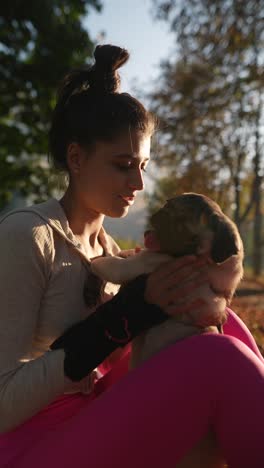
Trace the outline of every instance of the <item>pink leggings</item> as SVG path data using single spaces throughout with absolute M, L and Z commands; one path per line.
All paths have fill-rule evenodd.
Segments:
M 215 433 L 219 445 L 230 468 L 263 468 L 264 464 L 263 448 L 264 444 L 264 363 L 251 336 L 243 324 L 231 312 L 223 336 L 210 334 L 191 337 L 167 348 L 136 369 L 123 376 L 120 380 L 98 396 L 66 396 L 67 403 L 64 408 L 63 399 L 57 402 L 57 406 L 65 409 L 65 419 L 61 418 L 57 425 L 55 420 L 58 409 L 54 409 L 53 426 L 40 437 L 32 439 L 34 431 L 34 417 L 30 436 L 19 456 L 6 465 L 0 463 L 0 467 L 21 468 L 45 467 L 68 468 L 173 468 L 196 443 L 212 428 Z

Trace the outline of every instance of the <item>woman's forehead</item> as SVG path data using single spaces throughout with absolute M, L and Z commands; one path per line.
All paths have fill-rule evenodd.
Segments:
M 150 151 L 150 136 L 142 134 L 138 132 L 131 132 L 122 134 L 114 139 L 110 141 L 100 141 L 96 142 L 95 147 L 96 152 L 102 152 L 110 157 L 114 156 L 123 158 L 127 157 L 137 157 L 139 156 L 144 159 L 149 159 Z

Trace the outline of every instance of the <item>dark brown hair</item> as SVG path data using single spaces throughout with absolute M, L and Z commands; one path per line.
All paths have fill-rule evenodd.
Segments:
M 97 45 L 94 54 L 95 61 L 94 65 L 71 71 L 65 76 L 59 89 L 57 103 L 53 113 L 52 123 L 49 135 L 49 153 L 56 169 L 68 171 L 66 156 L 68 145 L 73 141 L 87 147 L 98 141 L 110 141 L 129 128 L 151 135 L 155 126 L 154 118 L 137 99 L 126 93 L 119 93 L 120 77 L 117 70 L 128 60 L 129 56 L 127 50 L 111 45 Z

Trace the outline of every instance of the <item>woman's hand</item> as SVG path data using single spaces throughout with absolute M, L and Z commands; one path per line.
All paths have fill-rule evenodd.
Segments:
M 139 246 L 136 246 L 136 247 L 132 249 L 120 250 L 117 254 L 117 256 L 124 258 L 127 258 L 131 256 L 134 256 L 142 250 L 143 249 Z
M 146 302 L 158 305 L 163 311 L 169 315 L 175 315 L 179 313 L 187 313 L 194 307 L 201 309 L 208 306 L 205 300 L 201 298 L 193 300 L 192 295 L 193 291 L 198 287 L 208 282 L 208 279 L 205 270 L 206 260 L 193 256 L 185 256 L 178 259 L 165 263 L 149 275 L 146 285 L 145 294 L 145 298 Z

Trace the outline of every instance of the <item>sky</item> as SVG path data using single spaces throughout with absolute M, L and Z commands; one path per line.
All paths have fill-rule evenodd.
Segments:
M 172 51 L 173 45 L 173 36 L 169 31 L 169 27 L 167 23 L 155 20 L 153 16 L 153 6 L 151 0 L 102 0 L 103 5 L 103 9 L 101 13 L 97 13 L 93 10 L 90 11 L 84 23 L 88 30 L 93 40 L 95 40 L 99 37 L 101 32 L 105 32 L 105 39 L 98 41 L 101 43 L 111 43 L 127 49 L 130 53 L 130 59 L 120 70 L 122 82 L 122 91 L 127 92 L 133 92 L 136 83 L 136 88 L 140 90 L 147 91 L 151 88 L 152 81 L 159 76 L 159 62 L 167 58 Z
M 127 49 L 130 54 L 130 59 L 119 71 L 121 78 L 121 91 L 131 93 L 140 98 L 143 104 L 147 105 L 145 98 L 141 94 L 154 89 L 154 81 L 159 77 L 159 65 L 162 60 L 167 59 L 173 50 L 173 36 L 169 31 L 169 26 L 164 22 L 154 20 L 152 10 L 152 0 L 102 0 L 103 8 L 100 14 L 91 9 L 83 25 L 87 28 L 92 39 L 96 43 L 111 43 Z M 143 233 L 145 226 L 146 208 L 144 193 L 140 192 L 137 197 L 135 204 L 131 208 L 125 222 L 121 219 L 112 220 L 106 217 L 105 227 L 113 235 L 120 238 L 132 238 L 137 241 L 143 238 Z M 145 189 L 150 192 L 154 186 L 146 174 L 145 179 Z M 102 32 L 106 33 L 104 39 L 100 38 Z

